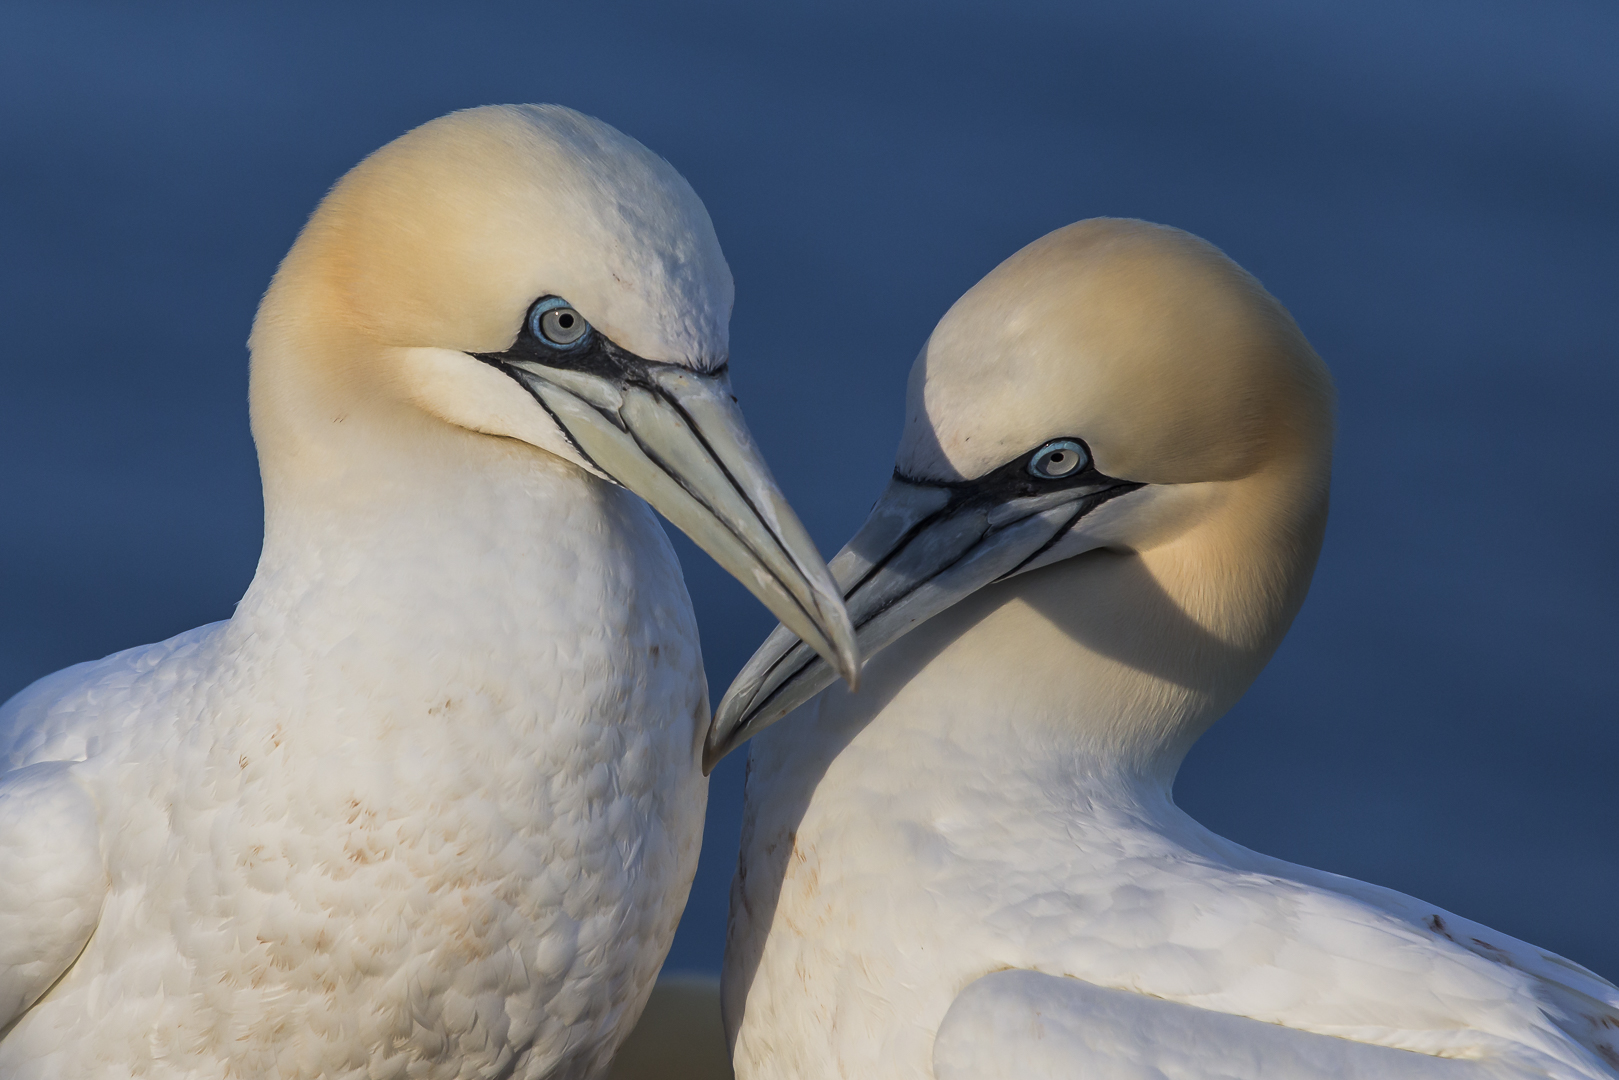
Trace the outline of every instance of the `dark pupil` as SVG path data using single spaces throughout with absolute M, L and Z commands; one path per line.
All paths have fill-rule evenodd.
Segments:
M 561 313 L 558 317 L 557 321 L 560 327 L 565 330 L 572 328 L 574 321 L 573 315 L 567 313 Z
M 1052 467 L 1059 467 L 1064 463 L 1065 455 L 1061 452 L 1057 452 L 1048 458 L 1048 464 Z

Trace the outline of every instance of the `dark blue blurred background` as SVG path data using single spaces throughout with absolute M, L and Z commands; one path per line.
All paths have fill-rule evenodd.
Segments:
M 1050 229 L 1093 214 L 1141 216 L 1202 234 L 1250 269 L 1290 308 L 1336 374 L 1343 402 L 1333 518 L 1311 600 L 1269 671 L 1190 756 L 1177 790 L 1183 806 L 1216 830 L 1263 851 L 1408 891 L 1619 977 L 1619 708 L 1616 704 L 1619 372 L 1619 8 L 1609 0 L 1248 0 L 1144 3 L 328 4 L 0 4 L 0 697 L 53 669 L 227 616 L 252 575 L 261 534 L 258 482 L 245 409 L 246 337 L 258 295 L 310 209 L 345 168 L 407 128 L 454 108 L 501 101 L 558 101 L 606 119 L 674 162 L 709 205 L 739 286 L 732 336 L 735 379 L 757 438 L 822 548 L 830 554 L 859 523 L 890 468 L 908 363 L 945 307 L 1000 259 Z M 717 970 L 738 825 L 741 767 L 734 757 L 715 774 L 705 858 L 670 966 Z M 735 583 L 680 540 L 717 693 L 773 622 Z

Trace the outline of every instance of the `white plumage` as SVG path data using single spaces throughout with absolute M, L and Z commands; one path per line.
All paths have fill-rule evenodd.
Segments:
M 1170 787 L 1186 750 L 1262 669 L 1303 599 L 1324 528 L 1332 425 L 1327 373 L 1282 308 L 1222 254 L 1183 233 L 1135 222 L 1091 221 L 1060 230 L 1012 257 L 950 309 L 916 363 L 896 478 L 863 530 L 832 563 L 867 653 L 875 652 L 859 694 L 830 690 L 752 742 L 742 852 L 734 885 L 725 977 L 726 1019 L 741 1080 L 807 1076 L 957 1080 L 1000 1078 L 1619 1077 L 1619 989 L 1578 965 L 1394 891 L 1271 859 L 1213 835 L 1174 806 Z M 709 738 L 710 760 L 830 682 L 821 665 L 779 629 L 726 695 Z
M 831 587 L 748 441 L 723 379 L 732 282 L 701 203 L 670 166 L 607 126 L 560 108 L 477 109 L 432 122 L 371 156 L 333 189 L 280 269 L 254 324 L 252 408 L 265 483 L 266 539 L 257 575 L 231 620 L 47 676 L 0 708 L 0 1076 L 8 1077 L 584 1077 L 598 1074 L 639 1013 L 670 941 L 695 869 L 707 788 L 698 754 L 708 706 L 695 622 L 674 554 L 649 505 L 611 480 L 644 490 L 789 619 L 779 599 Z M 696 432 L 764 514 L 740 520 L 694 451 L 676 461 L 610 442 L 627 434 L 674 455 Z M 544 340 L 537 299 L 552 296 L 590 329 L 573 342 Z M 810 615 L 835 640 L 838 616 Z

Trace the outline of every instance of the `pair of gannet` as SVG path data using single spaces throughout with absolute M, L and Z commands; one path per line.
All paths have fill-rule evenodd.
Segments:
M 517 107 L 461 112 L 410 132 L 354 168 L 322 202 L 275 276 L 252 330 L 251 413 L 264 482 L 266 530 L 259 570 L 231 620 L 47 676 L 0 708 L 0 1075 L 10 1080 L 151 1077 L 413 1078 L 598 1076 L 641 1010 L 674 932 L 696 866 L 706 795 L 700 752 L 709 710 L 694 618 L 672 549 L 647 503 L 677 524 L 844 671 L 854 671 L 853 634 L 826 567 L 774 484 L 733 403 L 726 372 L 732 280 L 703 204 L 671 166 L 608 126 L 561 108 Z
M 1328 373 L 1283 307 L 1217 249 L 1185 233 L 1139 222 L 1091 220 L 1054 232 L 1006 260 L 948 311 L 914 364 L 895 478 L 832 568 L 870 660 L 858 694 L 826 689 L 801 714 L 754 739 L 724 975 L 725 1016 L 740 1080 L 848 1077 L 862 1080 L 1388 1078 L 1619 1078 L 1619 989 L 1574 963 L 1390 890 L 1268 858 L 1213 835 L 1173 805 L 1172 780 L 1191 743 L 1236 700 L 1268 660 L 1304 599 L 1327 517 L 1334 397 Z M 709 762 L 831 684 L 831 671 L 786 630 L 777 629 L 723 699 L 707 744 Z

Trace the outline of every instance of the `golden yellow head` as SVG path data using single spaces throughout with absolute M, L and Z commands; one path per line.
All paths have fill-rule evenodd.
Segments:
M 727 356 L 733 282 L 705 208 L 688 184 L 667 162 L 605 123 L 556 105 L 526 105 L 474 108 L 429 121 L 371 154 L 338 182 L 310 219 L 266 299 L 259 322 L 318 317 L 353 329 L 378 345 L 446 348 L 466 352 L 496 352 L 510 344 L 530 303 L 541 294 L 564 296 L 612 341 L 648 359 L 695 366 L 717 365 Z M 299 294 L 284 305 L 278 293 L 285 288 Z
M 1255 279 L 1209 243 L 1180 230 L 1135 220 L 1094 218 L 1057 230 L 1015 253 L 960 298 L 938 324 L 912 370 L 905 432 L 897 464 L 903 472 L 938 478 L 975 477 L 1050 439 L 1073 435 L 1086 440 L 1102 473 L 1154 484 L 1228 480 L 1245 475 L 1279 454 L 1322 452 L 1331 442 L 1333 397 L 1329 374 L 1288 313 Z

